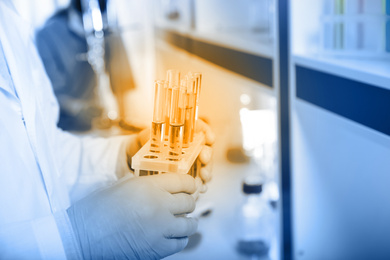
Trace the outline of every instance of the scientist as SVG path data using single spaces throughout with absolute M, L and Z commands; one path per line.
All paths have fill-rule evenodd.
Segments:
M 91 66 L 87 60 L 88 47 L 83 25 L 82 15 L 81 0 L 71 0 L 68 6 L 64 9 L 60 10 L 47 20 L 43 27 L 36 33 L 36 44 L 47 74 L 51 82 L 60 107 L 60 114 L 58 126 L 64 130 L 75 130 L 79 131 L 90 130 L 93 119 L 100 115 L 101 111 L 101 102 L 96 95 L 97 89 L 97 78 Z M 119 114 L 120 118 L 124 118 L 124 98 L 126 93 L 135 88 L 134 82 L 128 56 L 118 28 L 113 25 L 108 28 L 107 15 L 107 0 L 98 0 L 105 28 L 105 67 L 110 80 L 110 84 L 118 102 Z
M 58 118 L 58 106 L 49 80 L 35 48 L 29 28 L 17 14 L 10 0 L 0 0 L 0 189 L 0 259 L 86 259 L 105 258 L 158 259 L 179 251 L 185 247 L 189 235 L 195 232 L 197 225 L 196 220 L 178 215 L 193 211 L 195 204 L 196 182 L 191 176 L 170 174 L 142 177 L 130 177 L 127 161 L 140 147 L 146 138 L 143 134 L 110 138 L 79 138 L 63 131 L 56 126 Z M 205 146 L 200 156 L 204 164 L 209 160 L 211 151 Z M 205 124 L 198 124 L 203 128 L 209 143 L 213 142 L 213 134 Z M 206 182 L 211 176 L 203 167 L 201 174 Z

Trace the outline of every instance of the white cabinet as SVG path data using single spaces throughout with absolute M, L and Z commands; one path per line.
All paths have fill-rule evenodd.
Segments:
M 390 61 L 384 49 L 374 55 L 369 55 L 362 48 L 361 52 L 346 50 L 348 46 L 344 45 L 343 50 L 334 38 L 324 40 L 324 22 L 331 21 L 333 30 L 336 26 L 334 21 L 345 22 L 347 18 L 360 19 L 349 12 L 346 16 L 324 16 L 324 6 L 334 11 L 335 5 L 342 4 L 351 12 L 351 1 L 320 1 L 303 0 L 290 2 L 290 33 L 291 41 L 290 72 L 291 168 L 292 224 L 294 248 L 292 254 L 294 259 L 381 259 L 390 257 L 390 250 L 386 243 L 390 238 L 390 224 L 388 220 L 390 216 L 390 190 L 385 183 L 390 183 Z M 348 28 L 344 27 L 346 34 L 340 38 L 335 30 L 329 34 L 345 44 L 354 36 L 348 34 Z M 324 50 L 322 44 L 328 40 L 334 51 Z M 366 3 L 373 13 L 375 1 L 359 1 Z M 383 41 L 380 46 L 385 46 Z

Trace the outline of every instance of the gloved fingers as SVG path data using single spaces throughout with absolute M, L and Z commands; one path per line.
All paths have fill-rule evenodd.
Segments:
M 189 240 L 189 238 L 187 237 L 184 237 L 180 238 L 174 239 L 176 243 L 177 249 L 179 251 L 183 250 L 187 245 Z
M 127 161 L 131 169 L 131 159 L 142 147 L 148 140 L 150 137 L 150 130 L 147 128 L 138 133 L 138 134 L 129 135 L 127 140 L 125 144 L 126 145 L 126 149 Z
M 175 194 L 172 194 L 172 195 L 168 208 L 171 213 L 175 215 L 179 214 L 183 214 L 192 212 L 195 208 L 196 204 L 194 198 L 190 195 L 183 193 L 179 193 Z
M 182 192 L 190 194 L 194 193 L 196 190 L 196 184 L 194 179 L 189 175 L 185 174 L 165 173 L 167 174 L 148 176 L 149 180 L 152 180 L 162 188 L 168 192 L 173 194 Z
M 203 181 L 198 177 L 195 178 L 196 187 L 196 191 L 192 194 L 191 195 L 195 201 L 198 199 L 200 191 L 201 193 L 202 191 Z
M 215 141 L 215 134 L 212 130 L 209 125 L 204 122 L 203 120 L 199 119 L 196 122 L 196 132 L 204 132 L 206 141 L 206 145 L 212 145 Z
M 200 193 L 204 193 L 207 192 L 208 188 L 207 184 L 202 184 L 200 191 Z
M 210 180 L 211 182 L 212 176 L 212 172 L 211 170 L 212 166 L 213 165 L 209 164 L 207 165 L 206 165 L 200 169 L 199 173 L 200 177 L 203 181 L 205 183 L 209 182 Z
M 139 143 L 141 146 L 142 147 L 150 138 L 150 129 L 149 127 L 142 130 L 142 131 L 137 134 L 137 139 Z
M 205 165 L 209 163 L 211 160 L 213 152 L 213 149 L 209 146 L 203 145 L 205 146 L 203 146 L 198 158 L 200 159 L 201 163 Z
M 187 245 L 188 243 L 188 237 L 182 237 L 178 238 L 172 238 L 166 239 L 166 243 L 164 243 L 164 247 L 166 251 L 173 252 L 168 255 L 170 255 L 174 253 L 182 251 Z
M 196 232 L 197 230 L 198 225 L 198 221 L 197 220 L 193 218 L 180 216 L 176 216 L 174 221 L 170 221 L 171 225 L 169 225 L 165 233 L 164 234 L 166 238 L 181 238 L 190 236 Z
M 205 180 L 201 177 L 196 177 L 199 179 L 200 183 L 198 186 L 197 193 L 198 191 L 198 195 L 201 193 L 205 193 L 207 191 L 208 187 Z M 202 169 L 204 168 L 202 168 L 200 172 L 202 172 Z M 211 177 L 210 178 L 211 180 Z

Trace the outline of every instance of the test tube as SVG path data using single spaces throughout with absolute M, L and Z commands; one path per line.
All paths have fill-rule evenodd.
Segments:
M 201 90 L 202 80 L 202 74 L 197 72 L 198 73 L 194 73 L 194 74 L 196 81 L 196 119 L 198 119 L 198 110 L 200 94 Z
M 193 127 L 193 122 L 194 122 L 193 118 L 195 115 L 193 112 L 195 105 L 195 98 L 196 98 L 194 94 L 195 81 L 191 78 L 189 76 L 185 76 L 185 80 L 182 82 L 185 82 L 186 93 L 185 98 L 185 119 L 184 123 L 183 144 L 183 148 L 188 148 L 191 142 L 192 142 L 191 137 L 194 130 Z
M 193 131 L 191 134 L 191 143 L 193 140 L 196 127 L 196 121 L 198 118 L 198 112 L 199 100 L 201 88 L 202 78 L 202 74 L 197 72 L 192 74 L 194 76 L 192 76 L 195 83 L 193 84 L 195 84 L 193 88 L 194 90 L 195 108 L 194 110 L 193 108 Z
M 177 87 L 179 86 L 173 86 L 172 90 L 171 107 L 170 112 L 169 141 L 169 155 L 168 159 L 174 161 L 180 160 L 182 151 L 183 133 L 185 110 L 185 98 L 186 90 L 183 86 Z
M 167 82 L 165 88 L 166 93 L 165 96 L 165 131 L 164 140 L 168 142 L 169 129 L 170 121 L 170 117 L 171 111 L 170 113 L 171 106 L 172 92 L 172 88 L 176 86 L 177 87 L 179 87 L 180 79 L 180 72 L 177 70 L 172 69 L 167 71 L 167 74 L 166 78 Z
M 163 108 L 165 113 L 164 112 L 165 116 L 164 135 L 164 141 L 168 141 L 170 117 L 170 109 L 171 103 L 172 89 L 169 84 L 168 80 L 166 80 L 164 85 L 165 95 L 165 107 Z
M 192 141 L 193 139 L 196 127 L 196 120 L 198 119 L 199 113 L 198 115 L 200 92 L 201 92 L 202 74 L 197 72 L 195 73 L 194 74 L 194 82 L 195 82 L 194 86 L 194 90 L 195 94 L 194 95 L 195 109 L 193 121 L 193 130 L 194 128 L 191 138 Z M 193 173 L 192 175 L 194 178 L 197 177 L 201 168 L 200 158 L 197 158 L 193 166 Z
M 157 80 L 159 81 L 155 81 L 154 88 L 154 103 L 153 118 L 151 130 L 151 136 L 150 151 L 153 152 L 160 153 L 162 149 L 163 145 L 164 135 L 165 111 L 165 88 L 164 90 L 165 81 Z

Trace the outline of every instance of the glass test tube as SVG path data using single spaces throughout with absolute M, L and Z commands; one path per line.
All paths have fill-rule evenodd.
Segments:
M 165 88 L 164 90 L 165 81 L 155 81 L 154 88 L 154 103 L 153 118 L 151 130 L 151 138 L 150 151 L 158 153 L 162 151 L 163 146 L 164 134 L 165 112 L 164 106 L 165 104 Z
M 186 89 L 181 86 L 179 87 L 172 87 L 172 91 L 170 120 L 169 135 L 169 160 L 177 161 L 181 159 L 183 136 L 183 131 L 185 111 L 185 99 Z
M 172 89 L 174 86 L 179 87 L 180 79 L 180 72 L 177 70 L 172 69 L 167 71 L 167 75 L 166 78 L 167 82 L 165 88 L 166 93 L 165 96 L 165 130 L 164 141 L 168 141 L 169 130 L 171 109 Z
M 193 108 L 193 131 L 191 134 L 191 141 L 192 143 L 193 139 L 196 127 L 196 121 L 198 118 L 198 110 L 200 93 L 201 89 L 202 75 L 201 73 L 193 73 L 193 79 L 195 83 L 194 90 L 195 108 L 194 110 Z
M 188 148 L 192 140 L 191 139 L 192 134 L 194 130 L 193 128 L 193 124 L 194 120 L 193 119 L 194 115 L 193 111 L 195 108 L 195 98 L 194 91 L 195 81 L 191 78 L 188 76 L 186 76 L 184 81 L 182 82 L 185 82 L 186 95 L 185 96 L 185 119 L 184 123 L 183 144 L 183 148 Z

